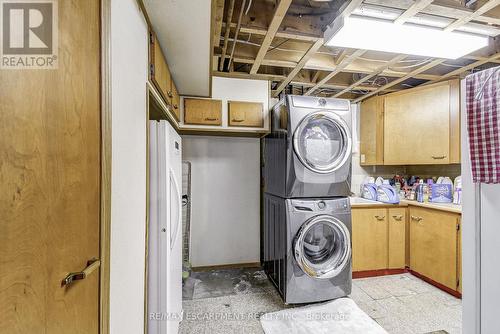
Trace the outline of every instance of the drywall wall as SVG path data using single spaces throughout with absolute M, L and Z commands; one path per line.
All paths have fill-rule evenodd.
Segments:
M 260 146 L 259 139 L 249 138 L 240 138 L 197 136 L 183 136 L 183 159 L 191 162 L 192 173 L 191 190 L 191 263 L 194 267 L 241 263 L 254 263 L 260 261 Z
M 147 124 L 146 111 L 146 89 L 148 54 L 148 33 L 147 26 L 136 0 L 111 0 L 111 19 L 112 123 L 112 170 L 110 272 L 110 334 L 132 333 L 139 334 L 144 332 L 144 293 L 145 247 L 146 195 L 146 128 Z

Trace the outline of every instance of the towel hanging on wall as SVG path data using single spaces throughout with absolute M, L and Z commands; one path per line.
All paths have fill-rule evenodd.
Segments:
M 469 139 L 469 144 L 473 182 L 476 183 L 500 183 L 500 91 L 500 67 L 495 67 L 479 72 L 470 75 L 466 77 L 466 94 L 467 124 Z

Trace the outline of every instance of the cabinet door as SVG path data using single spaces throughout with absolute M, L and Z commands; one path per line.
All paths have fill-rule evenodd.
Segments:
M 151 43 L 150 48 L 150 57 L 151 69 L 150 76 L 151 80 L 159 91 L 162 96 L 168 104 L 170 104 L 172 95 L 171 88 L 172 86 L 171 77 L 167 63 L 158 41 L 155 35 L 151 32 L 150 39 Z
M 184 123 L 194 125 L 215 125 L 220 126 L 221 124 L 222 100 L 201 99 L 185 98 L 184 101 Z
M 388 220 L 389 228 L 388 245 L 389 249 L 388 252 L 389 256 L 388 263 L 388 268 L 393 269 L 405 268 L 406 256 L 406 208 L 392 208 L 388 210 Z
M 384 97 L 380 96 L 376 96 L 363 101 L 360 108 L 360 165 L 382 165 L 384 162 L 384 110 Z
M 390 94 L 385 97 L 384 130 L 384 164 L 388 165 L 421 164 L 448 164 L 450 160 L 450 88 L 449 81 L 404 92 Z
M 451 213 L 434 210 L 411 207 L 410 210 L 410 243 L 411 247 L 410 264 L 411 269 L 451 289 L 457 290 L 457 228 L 459 221 L 459 215 Z
M 352 241 L 353 271 L 358 271 L 386 269 L 388 262 L 388 248 L 387 227 L 388 229 L 387 211 L 385 208 L 377 209 L 352 209 Z
M 228 101 L 229 126 L 246 127 L 263 127 L 263 104 L 261 103 L 248 102 L 232 101 Z
M 176 120 L 179 121 L 180 121 L 180 98 L 176 87 L 174 82 L 172 80 L 172 96 L 171 107 L 172 113 Z

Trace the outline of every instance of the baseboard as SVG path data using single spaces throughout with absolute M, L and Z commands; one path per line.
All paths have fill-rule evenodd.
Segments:
M 450 288 L 427 277 L 414 271 L 410 270 L 409 269 L 409 273 L 438 288 L 452 295 L 457 298 L 462 298 L 462 294 L 459 292 Z
M 209 271 L 214 270 L 232 269 L 251 268 L 260 268 L 261 266 L 260 262 L 255 262 L 253 263 L 245 263 L 227 264 L 219 265 L 205 266 L 191 267 L 192 271 L 197 272 Z
M 380 276 L 393 275 L 406 273 L 409 272 L 405 269 L 382 269 L 378 270 L 357 271 L 356 271 L 352 273 L 352 277 L 353 279 L 362 278 L 375 277 Z

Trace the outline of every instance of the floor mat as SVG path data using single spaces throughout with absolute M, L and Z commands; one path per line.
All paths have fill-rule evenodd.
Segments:
M 280 334 L 284 333 L 297 334 L 307 334 L 311 333 L 320 334 L 332 333 L 341 334 L 386 334 L 387 332 L 376 322 L 357 306 L 355 302 L 349 298 L 341 298 L 330 302 L 320 304 L 288 309 L 263 315 L 260 319 L 261 324 L 266 334 Z

